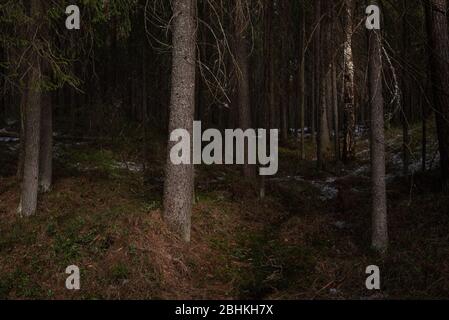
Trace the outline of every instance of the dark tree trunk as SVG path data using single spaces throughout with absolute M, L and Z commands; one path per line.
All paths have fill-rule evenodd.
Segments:
M 249 77 L 249 70 L 248 55 L 249 57 L 248 42 L 246 32 L 247 21 L 245 20 L 248 18 L 245 13 L 245 7 L 242 3 L 242 0 L 236 0 L 235 7 L 237 13 L 235 19 L 235 24 L 234 28 L 235 36 L 235 54 L 237 65 L 236 69 L 238 85 L 238 102 L 239 104 L 238 109 L 239 127 L 244 131 L 251 128 L 252 119 L 251 114 L 250 94 Z M 248 164 L 248 159 L 247 148 L 245 148 L 246 152 L 245 157 L 245 163 L 243 166 L 244 177 L 251 178 L 255 177 L 256 173 L 255 166 Z
M 305 1 L 302 1 L 301 12 L 301 35 L 300 58 L 299 77 L 299 81 L 300 86 L 299 90 L 300 110 L 299 114 L 300 118 L 301 137 L 300 146 L 300 152 L 301 160 L 305 160 L 305 86 L 306 88 L 305 79 L 305 69 L 306 47 L 306 16 L 305 11 L 306 7 L 305 5 Z M 314 127 L 314 125 L 311 126 Z
M 332 2 L 324 1 L 322 3 L 323 24 L 321 32 L 322 32 L 320 44 L 321 54 L 320 75 L 321 73 L 320 89 L 319 120 L 319 148 L 318 167 L 323 170 L 332 157 L 332 146 L 329 127 L 329 111 L 331 110 L 332 100 L 332 64 L 330 46 L 332 38 L 332 15 L 331 15 L 333 4 Z
M 372 176 L 371 180 L 372 186 L 372 247 L 376 250 L 382 252 L 387 251 L 388 241 L 387 216 L 386 183 L 385 182 L 385 147 L 384 124 L 384 102 L 382 88 L 382 65 L 381 34 L 376 30 L 370 30 L 368 35 L 369 39 L 369 64 L 368 69 L 371 116 L 371 171 Z
M 46 192 L 50 191 L 52 184 L 52 174 L 53 140 L 53 127 L 52 123 L 53 119 L 52 114 L 52 101 L 50 92 L 45 92 L 47 93 L 42 94 L 41 117 L 41 131 L 40 144 L 39 167 L 39 184 L 41 192 Z
M 321 4 L 322 0 L 316 0 L 314 3 L 315 26 L 314 37 L 314 81 L 313 81 L 315 88 L 314 92 L 315 100 L 314 109 L 313 111 L 315 119 L 314 124 L 317 123 L 317 125 L 314 131 L 318 133 L 316 135 L 317 155 L 317 162 L 320 168 L 322 159 L 321 150 L 321 141 L 319 131 L 320 131 L 320 127 L 318 111 L 320 110 L 321 100 L 321 79 L 322 81 L 321 72 Z
M 447 11 L 447 0 L 426 0 L 426 15 L 431 52 L 430 51 L 432 85 L 437 126 L 439 145 L 443 190 L 449 194 L 449 122 L 448 124 L 449 115 L 449 43 Z
M 342 157 L 344 162 L 352 161 L 355 157 L 355 130 L 356 122 L 354 88 L 354 63 L 352 47 L 353 27 L 353 0 L 345 0 L 345 33 L 344 56 L 344 101 L 343 124 L 343 132 L 344 136 L 343 151 Z
M 409 118 L 410 96 L 411 94 L 408 89 L 408 76 L 406 72 L 405 67 L 408 63 L 407 45 L 409 42 L 408 36 L 407 17 L 407 0 L 403 0 L 403 8 L 404 12 L 402 14 L 402 38 L 401 53 L 404 65 L 401 78 L 402 99 L 401 112 L 401 120 L 403 132 L 403 171 L 404 175 L 408 175 L 409 171 L 410 161 L 410 142 L 411 142 L 409 126 Z

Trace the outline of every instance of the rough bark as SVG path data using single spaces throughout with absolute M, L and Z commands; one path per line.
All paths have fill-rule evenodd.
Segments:
M 318 167 L 322 166 L 321 165 L 321 151 L 320 144 L 321 144 L 319 131 L 320 129 L 319 117 L 319 113 L 321 102 L 321 63 L 321 0 L 316 0 L 314 4 L 314 10 L 315 20 L 314 24 L 315 28 L 314 33 L 314 79 L 313 83 L 315 87 L 314 93 L 315 101 L 313 108 L 313 113 L 314 117 L 313 124 L 314 128 L 313 131 L 316 138 L 317 152 L 317 159 Z M 315 123 L 317 124 L 315 129 Z
M 52 169 L 53 167 L 52 162 L 53 150 L 53 146 L 52 105 L 51 92 L 47 92 L 42 94 L 41 117 L 41 132 L 40 143 L 39 166 L 39 184 L 41 192 L 46 192 L 50 191 L 52 184 Z
M 169 122 L 169 134 L 176 129 L 186 129 L 193 138 L 193 124 L 195 100 L 196 43 L 196 26 L 195 22 L 196 12 L 196 0 L 173 0 L 173 42 L 170 109 Z M 191 217 L 194 182 L 194 169 L 193 164 L 174 165 L 170 159 L 170 149 L 176 143 L 169 140 L 167 154 L 164 191 L 164 219 L 170 227 L 180 235 L 185 242 L 190 241 Z
M 331 16 L 331 12 L 333 4 L 332 2 L 325 1 L 322 3 L 323 13 L 323 22 L 321 40 L 320 44 L 321 50 L 321 65 L 320 72 L 321 74 L 320 89 L 319 120 L 319 148 L 318 167 L 322 169 L 325 168 L 326 164 L 331 160 L 332 154 L 332 146 L 329 127 L 329 117 L 328 113 L 330 109 L 332 98 L 331 99 L 332 87 L 332 64 L 331 59 L 330 44 L 332 37 L 332 29 L 331 24 L 332 20 Z
M 408 175 L 409 171 L 410 161 L 410 145 L 411 141 L 409 125 L 409 116 L 408 111 L 410 104 L 410 96 L 411 92 L 409 92 L 408 87 L 408 75 L 406 72 L 404 67 L 402 72 L 401 81 L 402 101 L 401 110 L 401 119 L 403 134 L 403 171 L 404 175 Z M 409 42 L 408 34 L 407 17 L 407 0 L 403 0 L 402 27 L 402 35 L 401 54 L 403 62 L 405 66 L 408 64 L 408 58 L 407 45 Z
M 236 0 L 235 5 L 236 15 L 234 28 L 235 38 L 235 55 L 237 66 L 236 70 L 237 74 L 238 90 L 238 109 L 239 127 L 244 131 L 251 128 L 252 117 L 251 116 L 250 90 L 249 77 L 249 62 L 248 64 L 249 53 L 247 35 L 247 29 L 248 23 L 245 11 L 245 7 L 241 0 Z M 248 159 L 247 148 L 245 148 L 245 163 L 243 166 L 243 173 L 246 178 L 253 178 L 256 174 L 256 167 L 247 163 Z
M 434 99 L 434 104 L 437 126 L 439 145 L 443 190 L 449 194 L 449 57 L 449 37 L 447 13 L 447 0 L 426 0 L 426 17 L 431 50 L 430 54 L 432 87 Z
M 21 197 L 18 211 L 21 216 L 29 216 L 35 214 L 37 206 L 39 171 L 40 133 L 41 111 L 41 89 L 40 87 L 42 78 L 41 67 L 41 60 L 37 52 L 34 50 L 29 53 L 28 57 L 29 69 L 27 77 L 27 87 L 25 91 L 28 95 L 24 106 L 25 118 L 24 134 L 25 138 L 23 173 L 23 177 L 21 185 Z M 36 40 L 32 37 L 36 31 L 38 18 L 40 20 L 41 8 L 40 0 L 32 0 L 30 3 L 30 15 L 34 20 L 30 25 L 27 33 L 31 42 Z
M 265 0 L 264 5 L 264 16 L 263 27 L 264 31 L 263 46 L 264 76 L 263 82 L 264 90 L 262 126 L 267 129 L 273 128 L 273 117 L 272 106 L 275 102 L 275 94 L 273 84 L 274 73 L 273 52 L 272 46 L 273 46 L 272 32 L 273 22 L 273 12 L 274 10 L 273 1 L 269 0 Z M 260 176 L 259 181 L 259 195 L 260 199 L 264 199 L 266 195 L 265 176 Z
M 53 131 L 52 100 L 52 92 L 48 91 L 41 93 L 41 120 L 40 135 L 39 168 L 39 183 L 40 191 L 45 193 L 50 191 L 52 185 L 53 155 Z M 44 61 L 42 63 L 42 76 L 50 77 L 51 68 L 48 62 Z M 41 34 L 44 39 L 48 39 L 50 36 L 49 29 L 49 25 L 46 23 L 41 26 Z M 72 135 L 75 120 L 74 117 L 74 102 L 71 101 L 71 129 Z M 70 100 L 74 100 L 74 95 L 72 95 Z
M 24 216 L 30 216 L 36 212 L 37 204 L 39 169 L 40 135 L 41 107 L 41 92 L 39 86 L 41 75 L 39 61 L 39 57 L 34 57 L 30 71 L 28 83 L 28 95 L 27 102 L 25 106 L 25 127 L 24 131 L 25 141 L 23 167 L 23 176 L 21 188 L 21 200 L 19 209 L 19 213 Z
M 338 96 L 337 82 L 337 78 L 336 61 L 334 60 L 332 64 L 332 105 L 333 115 L 334 141 L 334 149 L 335 157 L 336 161 L 340 161 L 340 140 L 339 119 Z
M 354 86 L 354 63 L 352 47 L 353 27 L 353 0 L 345 0 L 345 22 L 344 26 L 345 30 L 344 57 L 344 101 L 343 124 L 343 131 L 344 137 L 342 158 L 344 162 L 352 161 L 355 157 L 355 128 L 356 124 L 355 109 Z
M 290 37 L 290 25 L 291 9 L 289 1 L 280 1 L 278 5 L 280 13 L 280 30 L 283 35 L 280 41 L 280 52 L 278 53 L 280 74 L 278 74 L 279 78 L 278 84 L 280 84 L 277 91 L 280 93 L 279 101 L 280 107 L 280 134 L 281 140 L 284 144 L 288 139 L 288 130 L 289 132 L 288 116 L 290 97 L 289 85 L 290 81 L 289 63 L 290 59 L 289 55 Z
M 384 104 L 382 82 L 382 63 L 381 40 L 381 34 L 376 30 L 368 30 L 369 44 L 369 62 L 368 69 L 371 118 L 371 170 L 372 208 L 372 248 L 381 252 L 387 251 L 388 241 L 387 216 L 386 184 L 385 181 L 385 147 L 384 124 Z
M 301 8 L 301 52 L 299 74 L 299 83 L 300 87 L 299 90 L 300 98 L 299 96 L 300 102 L 300 125 L 301 131 L 300 152 L 301 160 L 305 160 L 305 65 L 306 35 L 306 26 L 305 3 L 303 0 Z

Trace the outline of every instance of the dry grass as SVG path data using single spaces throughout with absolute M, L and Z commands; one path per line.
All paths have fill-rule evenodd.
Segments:
M 449 198 L 442 195 L 435 189 L 437 173 L 417 174 L 412 177 L 396 177 L 388 183 L 390 236 L 391 246 L 388 255 L 379 257 L 369 250 L 370 210 L 369 181 L 367 177 L 347 174 L 352 168 L 336 176 L 332 171 L 316 173 L 313 160 L 298 161 L 298 153 L 286 146 L 281 149 L 280 179 L 268 182 L 268 198 L 263 201 L 257 199 L 253 182 L 243 182 L 235 167 L 202 167 L 197 170 L 196 202 L 193 213 L 192 243 L 184 244 L 166 228 L 161 218 L 162 159 L 152 159 L 144 184 L 140 173 L 132 173 L 112 166 L 117 155 L 114 147 L 94 154 L 92 147 L 81 146 L 57 158 L 55 182 L 52 192 L 41 197 L 37 216 L 26 219 L 17 218 L 16 212 L 19 196 L 19 188 L 14 177 L 14 156 L 10 153 L 3 157 L 0 181 L 0 298 L 15 299 L 32 299 L 37 298 L 60 299 L 288 299 L 433 298 L 449 298 L 449 251 L 448 247 L 449 211 Z M 382 273 L 382 290 L 379 294 L 365 290 L 365 267 L 372 264 L 380 265 Z M 81 290 L 73 293 L 65 289 L 65 268 L 73 263 L 81 268 Z M 334 183 L 338 196 L 323 200 L 320 188 L 314 182 L 330 178 L 336 179 Z M 366 164 L 365 159 L 352 167 Z M 361 142 L 360 153 L 367 143 Z

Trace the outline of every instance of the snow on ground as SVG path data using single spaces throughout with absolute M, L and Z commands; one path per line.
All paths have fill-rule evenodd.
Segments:
M 320 190 L 321 194 L 320 199 L 323 201 L 333 200 L 333 199 L 337 198 L 338 193 L 338 189 L 335 186 L 335 181 L 336 180 L 332 179 L 331 180 L 321 181 L 313 181 L 310 183 Z
M 143 170 L 143 164 L 127 161 L 125 162 L 116 162 L 114 166 L 115 168 L 119 169 L 123 169 L 128 170 L 132 172 L 142 172 Z
M 0 142 L 8 143 L 13 142 L 18 142 L 19 140 L 18 138 L 10 137 L 0 137 Z

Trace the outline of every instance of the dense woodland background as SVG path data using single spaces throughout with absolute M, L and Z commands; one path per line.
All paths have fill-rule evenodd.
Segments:
M 449 298 L 449 210 L 449 48 L 448 5 L 446 0 L 315 1 L 302 0 L 84 0 L 80 1 L 0 0 L 0 298 L 270 298 L 305 299 Z M 253 165 L 173 165 L 169 160 L 169 133 L 180 127 L 191 131 L 193 120 L 202 120 L 202 129 L 262 128 L 279 130 L 280 171 L 273 177 L 260 177 Z M 74 293 L 65 289 L 65 266 L 76 264 L 82 269 L 82 290 Z M 365 289 L 365 267 L 374 264 L 381 268 L 382 290 L 371 293 Z M 67 5 L 78 4 L 81 14 L 81 30 L 68 30 L 65 25 Z M 366 7 L 375 4 L 381 9 L 381 30 L 366 29 Z

